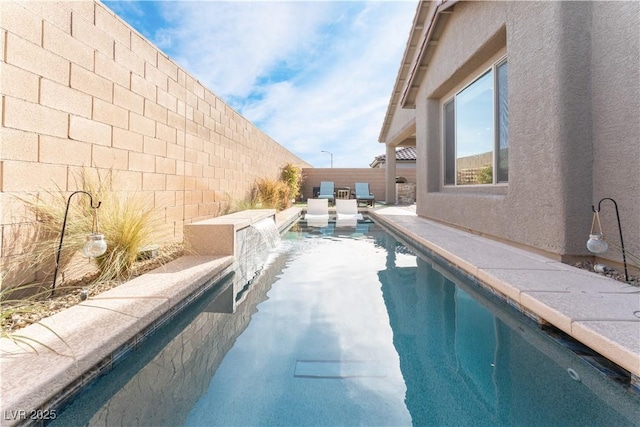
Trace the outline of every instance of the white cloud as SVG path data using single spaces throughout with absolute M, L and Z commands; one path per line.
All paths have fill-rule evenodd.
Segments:
M 388 4 L 373 3 L 355 15 L 352 24 L 344 29 L 348 34 L 339 45 L 329 46 L 326 55 L 331 57 L 331 61 L 322 61 L 322 72 L 310 79 L 302 76 L 297 80 L 269 88 L 261 102 L 243 106 L 242 111 L 245 116 L 259 123 L 263 130 L 306 160 L 317 166 L 328 166 L 330 157 L 320 150 L 327 150 L 334 154 L 334 167 L 349 166 L 367 167 L 376 155 L 384 153 L 384 147 L 377 140 L 406 41 L 414 8 L 409 6 L 409 13 L 390 14 Z
M 314 47 L 315 28 L 326 18 L 327 3 L 271 2 L 217 2 L 173 2 L 159 3 L 163 8 L 163 14 L 171 26 L 157 30 L 154 39 L 163 41 L 162 48 L 223 98 L 243 98 L 251 95 L 260 79 L 268 77 L 275 68 L 282 65 L 289 66 L 304 52 Z
M 155 43 L 195 77 L 273 138 L 305 160 L 318 167 L 328 167 L 329 157 L 322 149 L 334 153 L 334 167 L 367 167 L 376 155 L 384 153 L 384 147 L 377 140 L 417 3 L 413 1 L 339 2 L 308 1 L 260 2 L 158 2 L 166 24 L 156 30 L 152 37 Z

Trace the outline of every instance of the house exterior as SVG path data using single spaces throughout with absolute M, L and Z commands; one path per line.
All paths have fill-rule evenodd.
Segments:
M 585 246 L 592 224 L 592 207 L 605 197 L 617 201 L 627 253 L 640 254 L 640 31 L 640 2 L 421 1 L 418 7 L 378 141 L 387 145 L 386 200 L 395 200 L 395 147 L 415 145 L 417 156 L 416 184 L 417 212 L 420 216 L 520 246 L 565 261 L 589 254 Z M 611 245 L 620 245 L 614 204 L 607 200 L 601 203 L 601 218 L 604 234 Z M 620 252 L 614 249 L 601 256 L 612 261 L 621 262 Z
M 396 169 L 400 169 L 415 168 L 416 162 L 416 150 L 414 145 L 409 147 L 403 147 L 395 150 L 395 154 L 396 164 Z M 384 168 L 386 163 L 386 154 L 382 154 L 375 157 L 373 161 L 369 164 L 371 168 Z

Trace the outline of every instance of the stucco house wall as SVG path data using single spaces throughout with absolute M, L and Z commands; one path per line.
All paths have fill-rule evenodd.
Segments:
M 94 174 L 114 170 L 117 191 L 135 192 L 149 201 L 156 214 L 169 229 L 173 240 L 181 241 L 184 224 L 224 213 L 229 203 L 246 197 L 258 177 L 278 178 L 282 166 L 290 162 L 305 168 L 309 165 L 262 132 L 97 0 L 61 2 L 39 1 L 17 2 L 4 0 L 0 7 L 0 39 L 2 115 L 0 165 L 2 260 L 6 260 L 27 250 L 29 231 L 35 221 L 16 197 L 59 189 L 70 192 L 78 189 L 74 179 L 86 167 Z M 22 279 L 29 280 L 30 269 Z
M 640 30 L 640 3 L 628 2 L 615 7 L 607 2 L 596 2 L 591 5 L 593 18 L 591 28 L 592 59 L 590 64 L 591 76 L 591 121 L 593 144 L 592 172 L 593 186 L 593 202 L 597 203 L 602 197 L 610 197 L 618 201 L 625 242 L 628 251 L 640 257 Z M 602 205 L 601 216 L 607 235 L 617 242 L 616 218 L 612 203 L 604 201 Z M 615 259 L 620 260 L 619 252 L 613 252 Z
M 417 211 L 419 215 L 540 251 L 557 258 L 569 259 L 577 255 L 588 255 L 585 246 L 592 220 L 591 205 L 604 197 L 612 197 L 618 201 L 627 251 L 640 254 L 640 133 L 637 119 L 640 115 L 640 32 L 640 5 L 636 2 L 515 2 L 448 2 L 446 22 L 437 38 L 425 71 L 419 80 L 410 83 L 419 86 L 414 105 L 398 105 L 390 130 L 381 142 L 392 143 L 400 138 L 392 132 L 403 128 L 398 119 L 406 120 L 407 110 L 415 113 L 417 161 Z M 506 54 L 508 64 L 509 144 L 509 184 L 462 186 L 444 186 L 443 181 L 442 102 Z M 619 242 L 613 207 L 605 202 L 602 206 L 603 227 L 609 241 Z M 423 28 L 428 28 L 436 3 L 430 3 L 423 18 Z M 609 251 L 605 256 L 619 262 L 619 252 Z M 414 21 L 414 32 L 419 30 Z

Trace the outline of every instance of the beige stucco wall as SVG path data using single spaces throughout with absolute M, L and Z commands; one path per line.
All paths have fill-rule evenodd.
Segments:
M 290 162 L 304 167 L 308 165 L 258 129 L 99 2 L 89 1 L 62 2 L 36 1 L 21 2 L 3 1 L 0 7 L 0 39 L 2 114 L 0 165 L 2 258 L 12 257 L 25 249 L 17 240 L 33 221 L 16 197 L 59 188 L 69 192 L 77 189 L 74 179 L 86 166 L 95 174 L 113 170 L 118 180 L 117 190 L 138 193 L 152 204 L 156 213 L 169 228 L 173 240 L 181 240 L 183 224 L 222 214 L 230 202 L 245 198 L 258 177 L 278 177 L 282 166 Z
M 418 160 L 417 183 L 417 211 L 419 215 L 543 251 L 559 257 L 588 254 L 585 244 L 591 223 L 591 205 L 603 197 L 614 197 L 619 204 L 627 250 L 640 254 L 640 132 L 638 126 L 640 90 L 639 44 L 640 6 L 637 2 L 457 2 L 420 83 L 415 113 Z M 442 180 L 441 100 L 504 54 L 508 57 L 509 123 L 509 184 L 504 186 L 443 187 Z M 610 240 L 617 241 L 617 229 L 612 206 L 603 203 L 604 232 Z M 606 256 L 619 262 L 619 254 L 611 250 Z M 392 129 L 402 129 L 401 124 L 394 123 Z
M 633 2 L 619 3 L 616 8 L 606 2 L 597 2 L 592 4 L 591 46 L 593 51 L 590 66 L 592 99 L 591 108 L 593 147 L 593 201 L 597 202 L 604 197 L 610 197 L 618 201 L 625 242 L 628 251 L 640 257 L 640 29 L 640 4 Z M 615 211 L 611 202 L 602 202 L 601 217 L 606 234 L 617 241 Z M 614 259 L 619 260 L 619 255 L 613 252 Z
M 401 109 L 396 111 L 392 119 L 387 132 L 388 137 L 387 142 L 393 145 L 396 145 L 402 143 L 404 139 L 411 135 L 415 132 L 415 114 L 413 110 Z

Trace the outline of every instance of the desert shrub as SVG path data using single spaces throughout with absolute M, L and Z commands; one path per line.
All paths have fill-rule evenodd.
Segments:
M 288 163 L 282 169 L 281 178 L 287 185 L 289 187 L 290 197 L 295 200 L 300 196 L 301 192 L 301 187 L 303 180 L 302 169 L 298 166 Z
M 231 210 L 234 212 L 253 209 L 258 209 L 260 206 L 259 200 L 257 198 L 250 196 L 249 198 L 234 201 L 233 206 Z
M 136 260 L 141 248 L 149 244 L 153 243 L 155 231 L 153 213 L 145 199 L 136 194 L 121 196 L 109 191 L 104 198 L 103 204 L 104 210 L 100 209 L 100 231 L 104 234 L 108 244 L 106 253 L 102 256 L 97 258 L 97 262 L 100 272 L 99 280 L 110 280 L 128 276 L 131 267 Z
M 477 182 L 480 184 L 491 184 L 493 181 L 493 170 L 492 166 L 483 166 L 478 173 L 477 178 Z
M 270 208 L 278 210 L 283 210 L 290 206 L 290 201 L 291 195 L 289 186 L 284 181 L 267 178 L 261 178 L 256 181 L 256 198 L 261 208 Z
M 139 193 L 114 192 L 115 175 L 109 170 L 104 176 L 84 170 L 76 178 L 76 187 L 91 194 L 94 203 L 102 202 L 97 211 L 99 232 L 104 234 L 107 245 L 107 253 L 96 259 L 99 272 L 95 281 L 99 281 L 126 278 L 133 263 L 142 247 L 163 238 L 162 227 L 153 214 L 152 205 Z M 27 209 L 35 215 L 38 230 L 37 237 L 27 252 L 19 256 L 12 264 L 16 266 L 24 265 L 25 261 L 36 268 L 55 264 L 55 256 L 58 246 L 67 202 L 71 192 L 57 189 L 21 198 Z M 60 260 L 60 272 L 68 265 L 73 273 L 70 262 L 85 243 L 87 234 L 92 230 L 94 210 L 91 206 L 89 197 L 84 192 L 71 197 Z M 53 268 L 49 267 L 45 273 L 53 273 Z
M 278 196 L 277 200 L 278 202 L 275 208 L 279 211 L 286 209 L 291 206 L 291 200 L 292 198 L 290 189 L 288 185 L 283 181 L 279 181 L 278 192 Z

